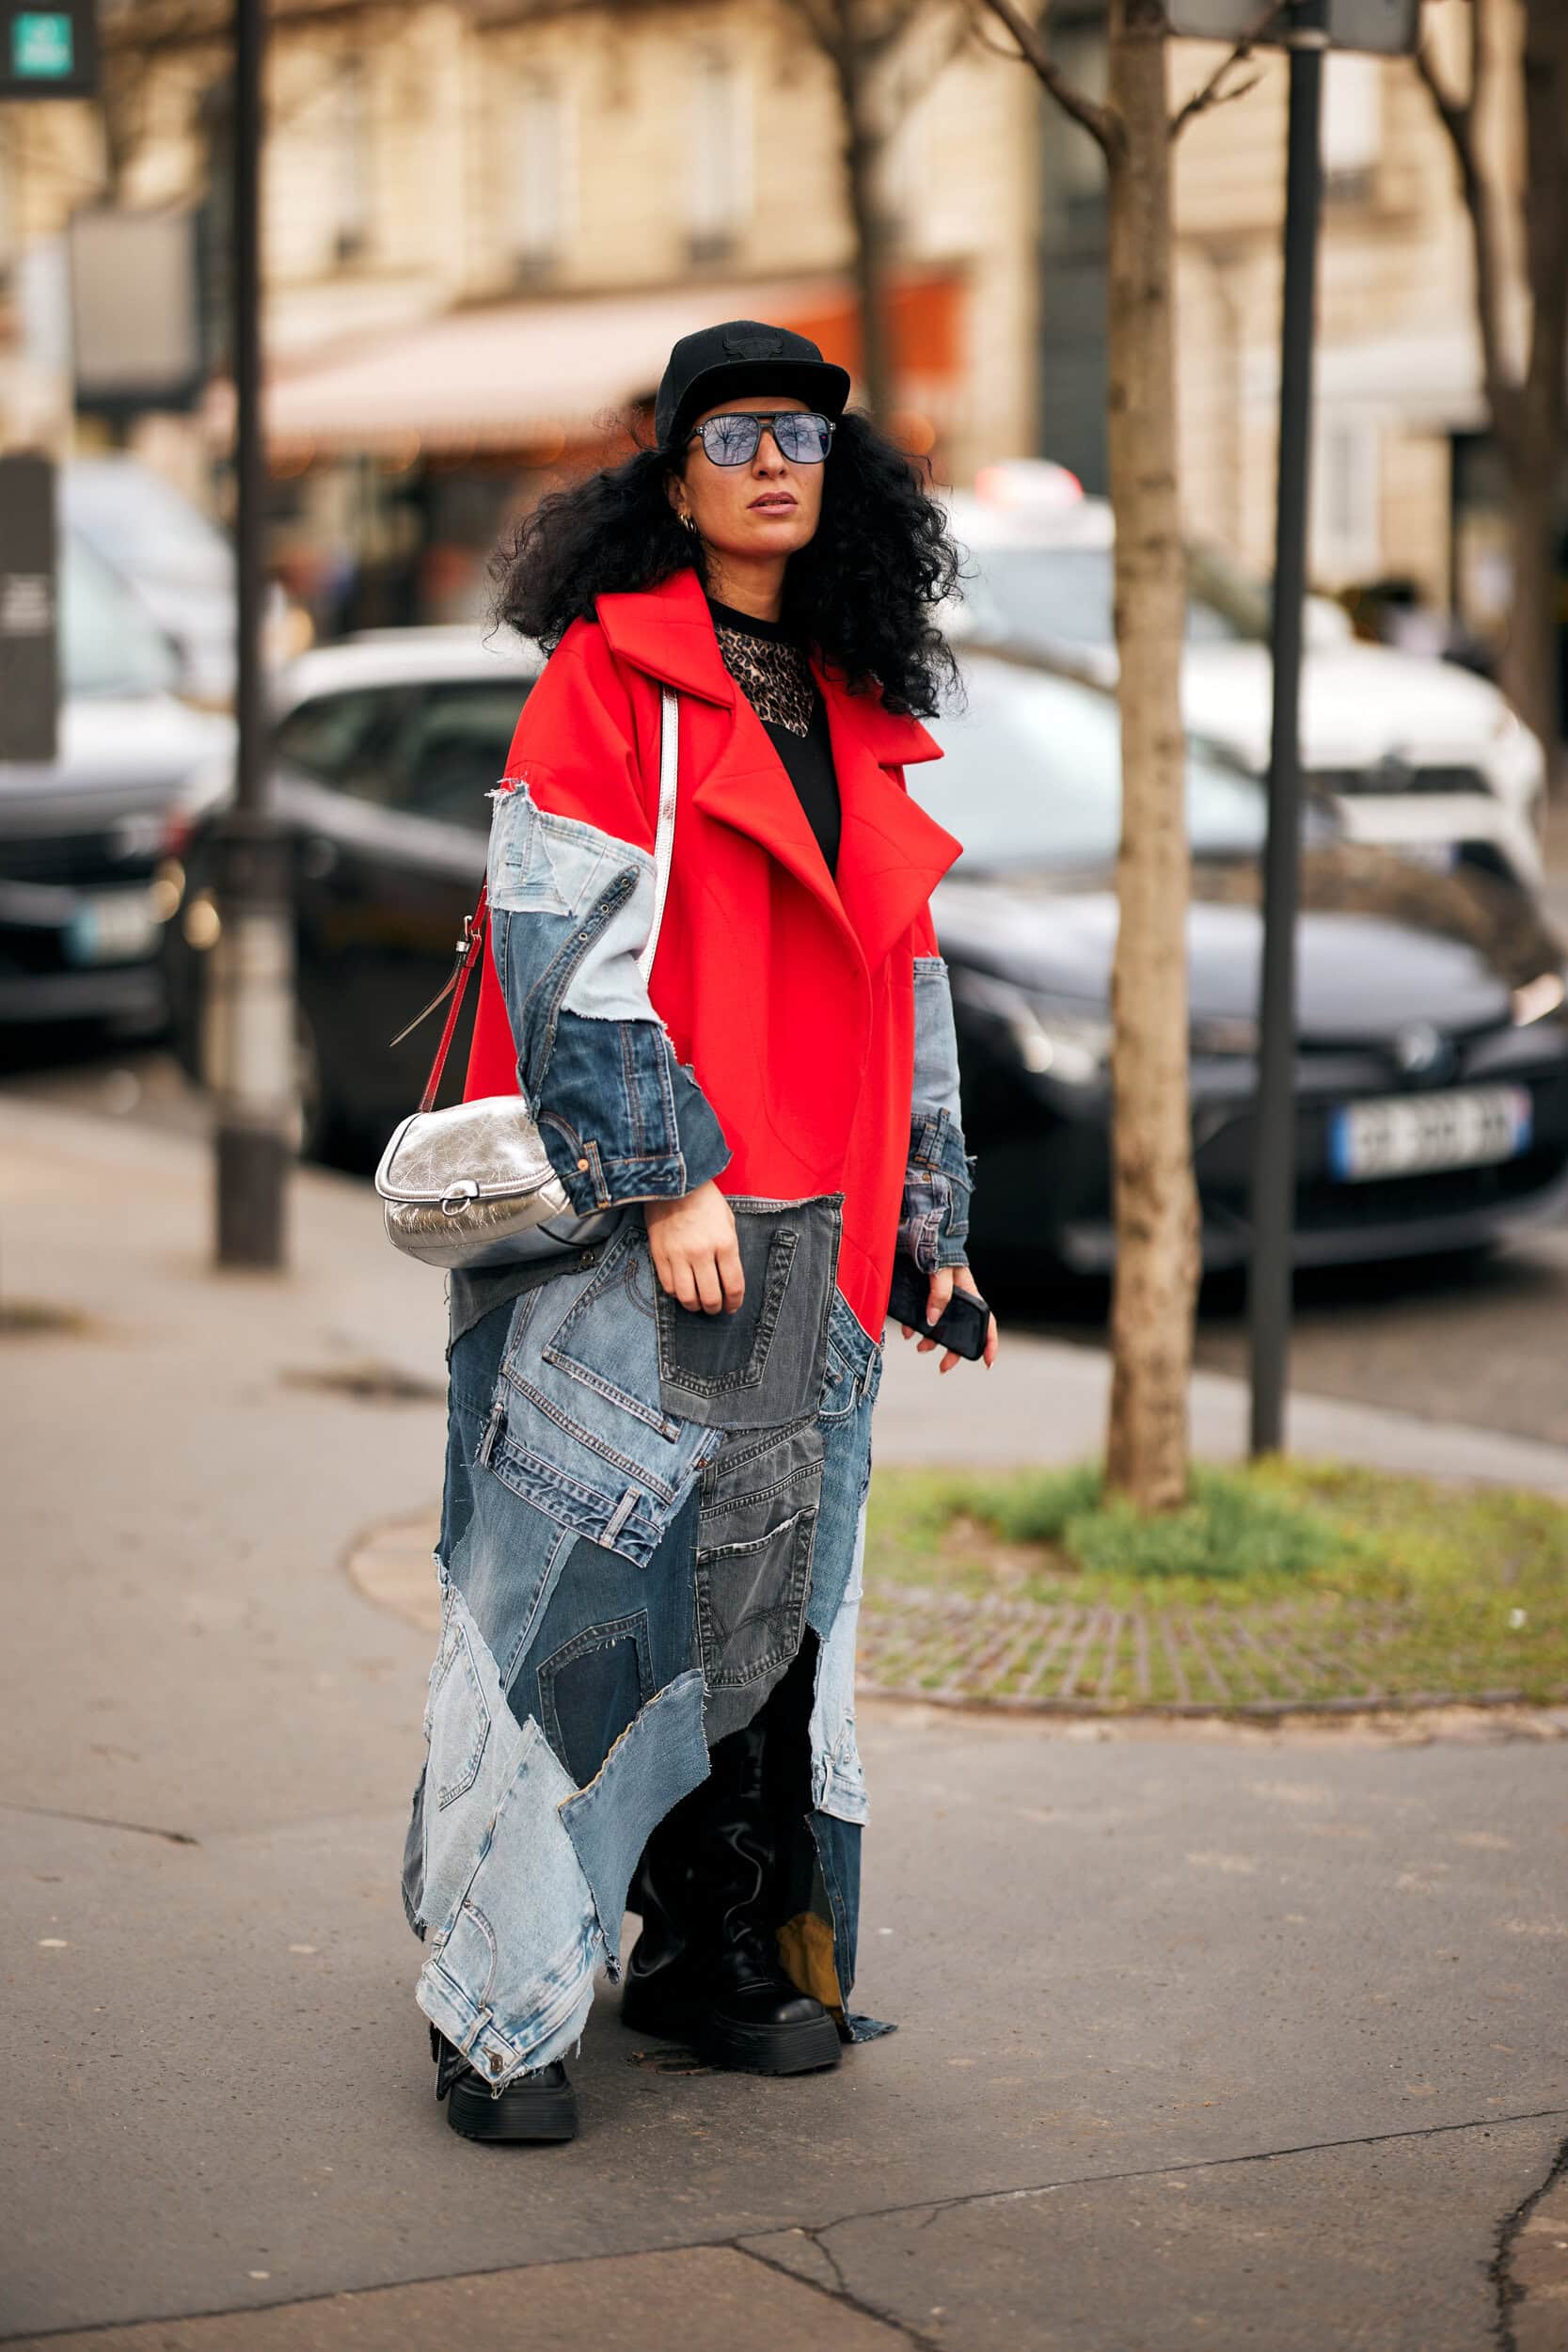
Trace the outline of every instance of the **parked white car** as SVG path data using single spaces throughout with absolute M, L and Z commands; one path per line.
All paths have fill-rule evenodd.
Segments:
M 1358 642 L 1339 606 L 1315 595 L 1307 598 L 1301 710 L 1303 760 L 1309 785 L 1334 801 L 1347 837 L 1398 848 L 1440 866 L 1464 853 L 1534 886 L 1541 879 L 1546 764 L 1540 744 L 1492 683 L 1449 662 Z M 974 490 L 945 499 L 953 534 L 973 558 L 963 595 L 942 616 L 955 641 L 1001 648 L 1110 684 L 1117 674 L 1112 613 L 1113 523 L 1108 502 L 1085 497 L 1065 470 L 1030 460 L 983 469 Z M 1266 772 L 1270 750 L 1272 675 L 1268 643 L 1269 588 L 1208 549 L 1189 551 L 1189 605 L 1182 680 L 1184 717 L 1191 733 L 1219 744 L 1254 773 Z

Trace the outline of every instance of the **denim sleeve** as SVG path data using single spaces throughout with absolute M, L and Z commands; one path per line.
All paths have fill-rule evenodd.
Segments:
M 921 955 L 914 958 L 914 1064 L 910 1142 L 898 1245 L 924 1271 L 965 1265 L 973 1164 L 965 1152 L 960 1113 L 957 1043 L 946 967 L 940 955 Z
M 494 959 L 518 1053 L 518 1076 L 553 1167 L 578 1213 L 633 1200 L 679 1197 L 718 1174 L 731 1157 L 724 1136 L 690 1069 L 679 1064 L 637 966 L 654 912 L 654 860 L 648 852 L 580 820 L 546 814 L 521 784 L 493 795 L 487 884 Z

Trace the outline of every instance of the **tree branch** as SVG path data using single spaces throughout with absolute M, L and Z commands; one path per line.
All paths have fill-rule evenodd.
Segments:
M 854 40 L 865 66 L 873 72 L 900 45 L 923 7 L 923 0 L 904 0 L 904 5 L 893 8 L 875 29 L 863 29 L 856 33 L 847 30 L 847 38 Z M 838 0 L 847 19 L 849 13 L 848 0 Z
M 1568 400 L 1568 162 L 1561 127 L 1568 102 L 1568 29 L 1555 8 L 1540 0 L 1527 0 L 1523 70 L 1526 151 L 1525 278 L 1530 304 L 1529 344 L 1521 389 L 1522 427 L 1541 474 L 1544 496 L 1561 440 Z
M 831 7 L 820 7 L 817 0 L 785 0 L 785 5 L 801 21 L 809 36 L 827 56 L 836 59 L 841 38 L 841 27 Z
M 979 0 L 1006 26 L 1018 43 L 1018 54 L 1028 63 L 1059 105 L 1095 138 L 1108 159 L 1121 156 L 1125 142 L 1125 131 L 1119 116 L 1113 108 L 1095 103 L 1066 75 L 1050 53 L 1038 28 L 1029 23 L 1013 0 Z
M 924 74 L 911 77 L 903 84 L 900 95 L 903 112 L 907 113 L 921 103 L 951 62 L 957 57 L 975 28 L 966 9 L 961 6 L 950 22 L 950 37 L 929 62 Z
M 1502 270 L 1492 200 L 1481 167 L 1474 134 L 1475 115 L 1485 67 L 1480 7 L 1471 5 L 1468 96 L 1462 98 L 1447 89 L 1427 41 L 1418 42 L 1412 63 L 1426 88 L 1455 158 L 1463 199 L 1470 223 L 1476 287 L 1476 306 L 1485 394 L 1504 463 L 1512 469 L 1518 460 L 1518 389 L 1507 373 L 1502 325 Z
M 1209 79 L 1177 112 L 1169 125 L 1169 136 L 1174 142 L 1190 120 L 1219 104 L 1240 98 L 1258 86 L 1261 74 L 1256 74 L 1241 85 L 1227 90 L 1221 87 L 1234 67 L 1250 57 L 1256 43 L 1264 37 L 1283 12 L 1288 0 L 1271 0 Z

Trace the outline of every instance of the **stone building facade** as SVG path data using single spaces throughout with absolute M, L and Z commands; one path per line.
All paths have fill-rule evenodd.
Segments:
M 673 338 L 717 313 L 765 313 L 802 326 L 853 369 L 859 351 L 839 112 L 827 65 L 784 0 L 560 9 L 513 0 L 278 0 L 271 56 L 265 219 L 270 423 L 283 548 L 355 542 L 363 566 L 419 576 L 401 602 L 361 601 L 360 619 L 457 614 L 498 517 L 602 443 L 603 414 L 649 391 Z M 988 458 L 1041 453 L 1103 487 L 1103 184 L 1097 153 L 1034 82 L 964 28 L 959 0 L 933 0 L 879 90 L 895 119 L 879 185 L 891 233 L 896 427 L 942 479 L 964 485 Z M 1341 56 L 1329 66 L 1313 570 L 1326 585 L 1402 573 L 1438 602 L 1455 596 L 1483 623 L 1505 586 L 1489 514 L 1466 228 L 1442 132 L 1408 63 Z M 1262 566 L 1271 542 L 1285 72 L 1266 56 L 1256 90 L 1190 124 L 1176 152 L 1181 448 L 1192 528 Z M 103 143 L 93 108 L 0 106 L 0 435 L 37 430 L 39 319 L 52 316 L 44 255 L 70 212 L 101 185 Z M 121 73 L 114 113 L 122 199 L 139 205 L 188 205 L 209 191 L 222 48 L 194 37 Z M 198 484 L 224 438 L 222 397 L 194 417 L 145 417 L 132 430 L 159 463 Z M 1102 67 L 1102 0 L 1060 0 L 1053 17 L 1065 60 L 1092 85 Z M 1173 98 L 1207 75 L 1217 54 L 1184 42 L 1170 52 Z M 1428 0 L 1433 35 L 1446 52 L 1459 45 L 1459 0 Z M 1509 40 L 1516 0 L 1481 0 Z M 116 39 L 136 21 L 135 0 L 108 11 Z M 1490 130 L 1508 152 L 1514 125 Z

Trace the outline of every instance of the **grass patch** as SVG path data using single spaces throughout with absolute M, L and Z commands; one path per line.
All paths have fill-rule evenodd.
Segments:
M 1516 1692 L 1543 1700 L 1568 1692 L 1568 1505 L 1525 1490 L 1456 1487 L 1330 1463 L 1274 1460 L 1239 1469 L 1197 1468 L 1186 1508 L 1150 1520 L 1102 1496 L 1097 1466 L 1045 1472 L 970 1473 L 895 1470 L 877 1473 L 867 1534 L 868 1629 L 877 1641 L 880 1594 L 917 1588 L 933 1598 L 920 1679 L 935 1687 L 966 1640 L 963 1600 L 999 1599 L 1096 1619 L 1100 1629 L 1042 1651 L 1038 1673 L 1022 1636 L 993 1682 L 995 1694 L 1073 1692 L 1118 1705 L 1174 1698 L 1232 1703 L 1250 1700 Z

